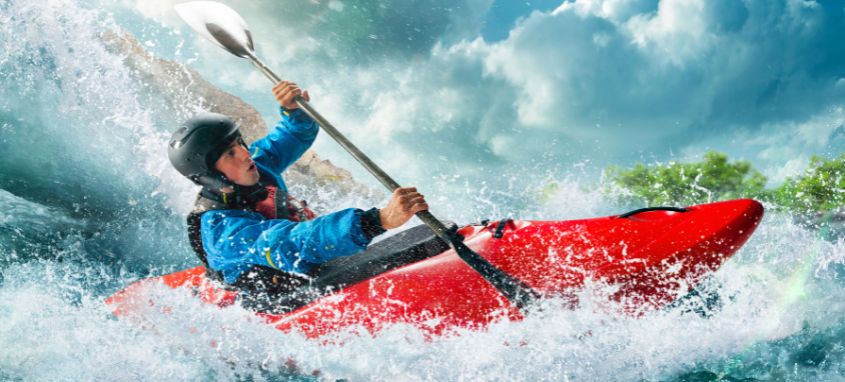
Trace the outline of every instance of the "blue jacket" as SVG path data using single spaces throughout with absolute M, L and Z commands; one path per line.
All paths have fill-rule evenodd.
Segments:
M 350 255 L 363 251 L 371 240 L 363 231 L 361 223 L 362 210 L 349 208 L 302 222 L 298 222 L 282 219 L 268 219 L 259 213 L 242 210 L 210 210 L 201 215 L 201 236 L 209 267 L 222 273 L 226 283 L 234 283 L 241 274 L 256 264 L 290 272 L 304 273 L 309 271 L 312 267 L 337 257 Z M 251 155 L 262 176 L 271 175 L 280 189 L 287 191 L 281 173 L 299 158 L 313 143 L 320 127 L 300 109 L 289 112 L 283 111 L 281 120 L 270 133 L 250 146 Z

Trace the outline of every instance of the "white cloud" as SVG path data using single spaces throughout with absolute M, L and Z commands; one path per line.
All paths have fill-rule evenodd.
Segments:
M 763 169 L 764 173 L 768 176 L 768 181 L 770 185 L 780 185 L 789 177 L 794 177 L 802 174 L 809 164 L 809 157 L 802 155 L 800 157 L 789 159 L 781 166 L 775 165 L 770 165 Z
M 626 23 L 626 28 L 631 35 L 633 42 L 658 57 L 662 57 L 667 61 L 675 65 L 683 65 L 686 61 L 699 59 L 713 47 L 718 40 L 705 11 L 705 1 L 671 0 L 661 2 L 656 15 L 637 15 Z
M 724 135 L 711 137 L 698 144 L 688 146 L 683 154 L 693 160 L 706 150 L 716 148 L 731 152 L 740 157 L 758 164 L 761 170 L 768 178 L 770 185 L 778 185 L 788 177 L 799 175 L 806 167 L 812 155 L 824 155 L 831 156 L 840 154 L 831 144 L 837 140 L 837 135 L 841 135 L 845 129 L 845 109 L 842 105 L 831 107 L 817 114 L 800 121 L 778 122 L 767 123 L 755 130 L 739 129 L 726 131 Z
M 550 13 L 535 12 L 519 21 L 507 39 L 491 44 L 476 36 L 491 1 L 478 1 L 421 5 L 395 2 L 382 4 L 379 12 L 338 2 L 298 3 L 286 8 L 266 3 L 240 3 L 237 7 L 253 27 L 260 53 L 281 75 L 307 85 L 321 111 L 351 135 L 367 152 L 391 151 L 413 153 L 420 157 L 444 156 L 458 168 L 471 169 L 478 166 L 522 166 L 539 157 L 568 161 L 589 157 L 599 164 L 638 160 L 644 153 L 657 157 L 712 148 L 754 159 L 776 174 L 775 167 L 792 168 L 812 152 L 829 149 L 837 119 L 830 111 L 845 106 L 843 47 L 839 41 L 844 19 L 842 10 L 818 3 L 787 0 L 638 0 L 569 0 Z M 214 80 L 243 83 L 245 89 L 261 90 L 260 78 L 245 64 L 234 71 L 229 63 L 218 63 L 221 52 L 203 52 L 204 72 L 220 73 Z M 387 167 L 404 172 L 416 168 L 425 177 L 427 166 L 413 166 L 389 158 Z M 737 143 L 724 142 L 725 137 L 733 137 Z
M 620 23 L 635 15 L 647 13 L 654 11 L 657 8 L 658 0 L 581 0 L 579 1 L 567 1 L 563 3 L 551 13 L 554 14 L 565 12 L 574 12 L 583 17 L 594 16 L 609 20 L 615 23 Z
M 791 2 L 664 1 L 650 9 L 647 1 L 625 10 L 616 2 L 568 2 L 549 14 L 535 13 L 518 24 L 506 40 L 491 44 L 477 38 L 449 46 L 437 46 L 427 59 L 401 69 L 387 72 L 378 91 L 391 100 L 391 112 L 373 111 L 369 118 L 367 134 L 377 134 L 379 142 L 398 143 L 407 150 L 423 151 L 412 133 L 433 134 L 436 140 L 464 139 L 463 144 L 437 146 L 453 160 L 487 160 L 486 165 L 523 164 L 538 156 L 589 157 L 600 163 L 625 162 L 650 152 L 658 157 L 676 153 L 713 149 L 755 160 L 776 181 L 782 177 L 785 162 L 787 170 L 805 162 L 811 153 L 824 154 L 831 143 L 831 132 L 837 127 L 843 101 L 842 74 L 834 69 L 843 51 L 816 57 L 815 44 L 824 44 L 837 22 L 822 23 L 821 8 L 793 7 Z M 464 98 L 438 97 L 438 89 L 450 89 Z M 564 152 L 548 152 L 554 141 L 565 142 Z M 743 138 L 736 144 L 720 141 L 726 136 Z M 766 143 L 752 143 L 760 136 Z M 635 7 L 644 13 L 628 12 Z

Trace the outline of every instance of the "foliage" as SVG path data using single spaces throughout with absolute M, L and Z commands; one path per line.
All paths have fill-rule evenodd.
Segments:
M 764 197 L 767 193 L 765 189 L 766 179 L 760 172 L 752 168 L 750 163 L 746 161 L 729 162 L 726 154 L 712 151 L 706 153 L 702 162 L 688 163 L 675 163 L 648 165 L 639 163 L 629 170 L 616 167 L 608 168 L 607 174 L 611 182 L 622 189 L 624 193 L 623 199 L 644 203 L 648 205 L 687 205 L 704 203 L 718 200 L 747 197 L 756 198 Z
M 730 162 L 726 154 L 711 151 L 705 154 L 703 161 L 690 163 L 674 163 L 647 165 L 639 163 L 629 170 L 616 167 L 608 168 L 607 174 L 611 183 L 623 190 L 623 199 L 650 205 L 687 205 L 734 198 L 748 197 L 771 202 L 777 206 L 797 213 L 812 214 L 831 212 L 841 212 L 845 206 L 845 154 L 831 159 L 813 156 L 809 166 L 801 175 L 789 178 L 780 186 L 772 190 L 765 189 L 766 178 L 746 161 Z
M 809 166 L 801 176 L 788 179 L 772 193 L 772 201 L 779 205 L 795 212 L 808 213 L 816 213 L 840 210 L 845 204 L 845 153 L 837 158 L 829 159 L 813 156 Z

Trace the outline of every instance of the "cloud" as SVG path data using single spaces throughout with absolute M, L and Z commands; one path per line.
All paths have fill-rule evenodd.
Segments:
M 845 61 L 845 47 L 838 36 L 843 28 L 842 5 L 787 1 L 664 1 L 652 10 L 650 2 L 634 2 L 625 7 L 614 1 L 578 1 L 564 4 L 549 14 L 536 13 L 518 25 L 507 40 L 480 50 L 487 74 L 502 78 L 520 94 L 513 105 L 524 133 L 551 139 L 574 139 L 578 142 L 596 142 L 613 155 L 600 155 L 586 147 L 579 148 L 587 157 L 624 162 L 646 151 L 666 155 L 670 148 L 695 147 L 699 141 L 734 130 L 763 135 L 780 128 L 787 128 L 844 103 L 840 82 Z M 525 153 L 540 154 L 527 145 L 515 145 Z M 804 130 L 816 140 L 825 141 L 828 137 Z M 802 150 L 824 148 L 818 144 L 801 146 Z
M 775 122 L 767 123 L 757 129 L 740 129 L 726 132 L 722 135 L 710 137 L 697 146 L 689 146 L 683 154 L 689 158 L 699 157 L 704 151 L 714 148 L 732 152 L 743 158 L 762 165 L 760 169 L 768 176 L 770 185 L 777 185 L 783 182 L 785 178 L 801 174 L 809 162 L 812 155 L 839 156 L 845 140 L 845 106 L 835 106 L 799 121 Z
M 280 58 L 280 64 L 295 58 L 297 54 L 321 52 L 323 58 L 346 64 L 379 61 L 386 58 L 407 57 L 426 54 L 440 40 L 455 41 L 476 36 L 483 25 L 484 17 L 493 0 L 431 1 L 420 4 L 399 0 L 368 0 L 351 2 L 336 0 L 315 0 L 286 2 L 270 1 L 229 1 L 225 2 L 247 20 L 258 43 L 264 44 L 268 56 Z M 184 1 L 178 0 L 167 0 L 136 1 L 124 3 L 146 17 L 167 23 L 176 28 L 184 28 L 173 10 L 173 5 Z
M 133 8 L 143 16 L 149 18 L 158 20 L 172 25 L 179 22 L 178 16 L 174 13 L 173 8 L 174 5 L 184 1 L 172 0 L 122 0 L 123 6 Z
M 632 162 L 646 154 L 658 158 L 710 148 L 753 159 L 774 174 L 793 159 L 807 157 L 814 151 L 845 147 L 845 143 L 812 121 L 844 106 L 845 84 L 845 13 L 842 1 L 822 2 L 787 0 L 636 0 L 569 0 L 550 12 L 536 12 L 520 19 L 505 40 L 488 43 L 478 36 L 491 1 L 409 3 L 364 1 L 354 3 L 334 0 L 280 4 L 273 2 L 238 3 L 237 7 L 253 27 L 260 53 L 286 78 L 294 79 L 310 88 L 316 106 L 389 170 L 397 170 L 423 177 L 442 170 L 443 165 L 427 165 L 424 158 L 445 158 L 454 171 L 469 173 L 480 167 L 524 169 L 539 160 L 563 164 L 590 158 L 596 165 Z M 244 90 L 262 86 L 246 64 L 234 69 L 204 58 L 204 73 L 227 72 L 229 81 L 246 78 Z M 783 137 L 761 144 L 745 145 L 724 139 L 752 140 L 756 137 Z M 331 143 L 320 143 L 325 150 L 331 150 Z
M 556 9 L 551 14 L 556 14 L 566 12 L 573 12 L 583 17 L 590 16 L 595 16 L 617 23 L 623 22 L 633 16 L 651 13 L 656 11 L 659 3 L 659 0 L 582 0 L 580 1 L 565 1 Z

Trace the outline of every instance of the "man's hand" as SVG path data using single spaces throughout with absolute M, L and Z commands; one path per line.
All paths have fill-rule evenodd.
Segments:
M 310 97 L 307 91 L 302 91 L 295 83 L 286 81 L 281 81 L 273 87 L 273 92 L 280 105 L 286 109 L 292 110 L 298 108 L 298 106 L 294 100 L 296 97 L 301 95 L 306 101 L 310 101 Z
M 390 229 L 398 227 L 405 223 L 416 213 L 420 211 L 428 210 L 428 206 L 422 194 L 418 193 L 416 188 L 412 187 L 394 189 L 392 197 L 387 206 L 379 210 L 381 223 L 384 229 Z

